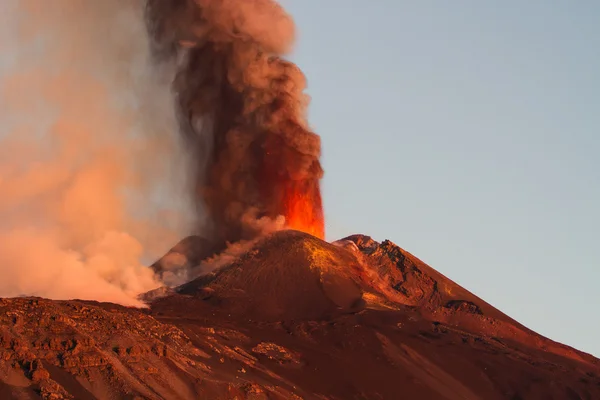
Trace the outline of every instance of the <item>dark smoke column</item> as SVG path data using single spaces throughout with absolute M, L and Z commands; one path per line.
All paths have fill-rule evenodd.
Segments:
M 291 17 L 273 0 L 147 0 L 147 18 L 157 60 L 179 60 L 178 74 L 173 85 L 180 114 L 181 131 L 194 154 L 197 199 L 199 207 L 208 210 L 212 223 L 212 236 L 222 243 L 251 237 L 257 233 L 247 221 L 265 216 L 273 218 L 283 214 L 288 227 L 304 231 L 320 237 L 324 237 L 324 222 L 319 182 L 323 174 L 320 162 L 320 137 L 309 130 L 305 114 L 309 99 L 304 93 L 306 84 L 304 76 L 296 65 L 281 58 L 290 48 L 294 39 L 294 25 Z

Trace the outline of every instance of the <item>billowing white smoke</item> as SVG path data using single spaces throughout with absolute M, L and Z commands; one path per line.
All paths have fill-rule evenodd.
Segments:
M 0 8 L 0 297 L 34 295 L 58 299 L 79 298 L 139 305 L 136 295 L 160 286 L 144 263 L 158 257 L 197 223 L 182 218 L 188 206 L 183 176 L 185 160 L 177 140 L 177 129 L 169 87 L 173 79 L 166 67 L 160 73 L 150 66 L 142 0 L 1 0 Z
M 257 236 L 253 239 L 243 240 L 227 244 L 225 249 L 201 261 L 198 265 L 191 264 L 188 255 L 177 250 L 172 250 L 163 257 L 157 262 L 160 266 L 162 282 L 168 287 L 176 287 L 192 280 L 202 275 L 211 273 L 234 262 L 250 250 L 263 238 L 275 232 L 286 229 L 284 216 L 273 219 L 266 216 L 262 217 L 258 217 L 256 209 L 250 209 L 242 215 L 241 223 L 256 232 Z

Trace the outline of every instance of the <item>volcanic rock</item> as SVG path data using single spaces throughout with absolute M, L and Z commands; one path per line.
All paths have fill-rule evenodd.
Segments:
M 359 268 L 358 262 L 353 254 L 307 234 L 294 231 L 283 231 L 271 236 L 233 263 L 221 269 L 216 273 L 201 277 L 180 287 L 177 291 L 181 294 L 197 296 L 209 290 L 211 295 L 206 300 L 213 304 L 227 309 L 228 313 L 264 320 L 273 320 L 307 318 L 323 318 L 334 313 L 356 311 L 363 304 L 361 288 L 353 275 L 353 270 Z
M 161 296 L 148 296 L 149 309 L 137 309 L 86 301 L 56 301 L 34 298 L 0 299 L 0 399 L 354 399 L 600 399 L 600 361 L 594 357 L 538 335 L 464 289 L 390 241 L 379 242 L 359 234 L 331 244 L 301 232 L 282 231 L 265 238 L 245 255 L 213 272 L 174 289 L 161 292 Z

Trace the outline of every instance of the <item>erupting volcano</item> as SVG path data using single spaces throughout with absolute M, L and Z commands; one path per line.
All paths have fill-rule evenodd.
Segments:
M 194 160 L 195 192 L 199 213 L 208 212 L 208 226 L 203 226 L 198 230 L 217 244 L 255 238 L 259 233 L 253 225 L 246 222 L 248 213 L 257 219 L 285 217 L 287 227 L 324 237 L 324 223 L 319 183 L 323 173 L 320 163 L 320 138 L 309 129 L 305 115 L 308 98 L 304 91 L 306 86 L 305 77 L 297 66 L 281 57 L 290 49 L 294 39 L 293 19 L 273 0 L 257 0 L 245 2 L 214 0 L 180 0 L 174 1 L 148 0 L 147 19 L 157 60 L 178 64 L 173 88 L 176 93 L 181 132 Z
M 15 65 L 1 64 L 13 73 L 0 82 L 0 117 L 15 125 L 14 133 L 0 137 L 0 297 L 0 314 L 0 400 L 45 399 L 251 400 L 428 399 L 452 400 L 477 399 L 600 399 L 600 360 L 535 333 L 388 240 L 380 242 L 361 234 L 326 243 L 321 194 L 320 137 L 311 131 L 306 120 L 305 78 L 297 66 L 283 58 L 294 40 L 293 20 L 273 0 L 17 0 L 0 2 L 0 15 L 19 22 L 12 30 L 21 33 L 20 41 L 0 34 L 0 45 Z M 189 234 L 149 268 L 141 264 L 142 250 L 167 244 Z M 192 192 L 198 220 L 194 233 L 187 223 L 194 214 L 186 200 Z M 161 203 L 166 194 L 177 196 L 173 209 Z M 181 213 L 184 227 L 174 222 Z

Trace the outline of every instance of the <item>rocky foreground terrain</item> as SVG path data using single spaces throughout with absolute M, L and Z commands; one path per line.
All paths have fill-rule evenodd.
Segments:
M 127 308 L 112 304 L 83 301 L 54 301 L 36 298 L 0 299 L 0 399 L 437 399 L 600 399 L 600 360 L 540 336 L 490 306 L 389 241 L 379 243 L 358 234 L 332 245 L 300 232 L 286 231 L 271 235 L 233 263 L 154 298 L 147 309 Z M 193 246 L 179 246 L 180 256 L 194 258 L 203 253 Z

